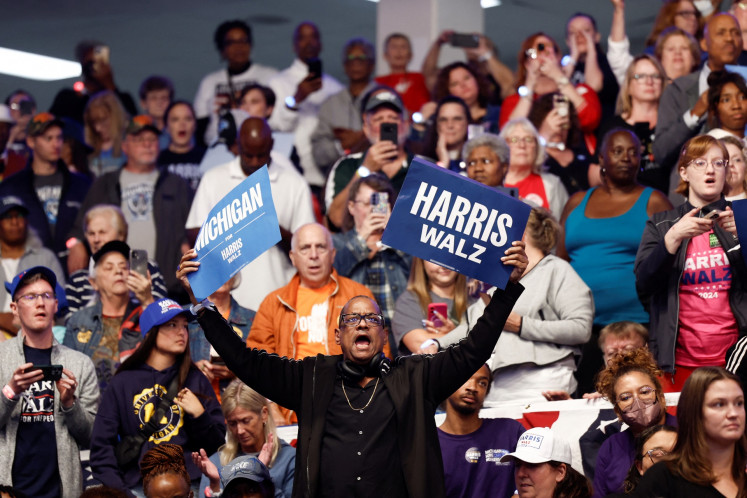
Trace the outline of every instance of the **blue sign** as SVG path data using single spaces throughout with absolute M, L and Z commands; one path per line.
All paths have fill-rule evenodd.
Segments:
M 514 267 L 503 265 L 500 260 L 513 241 L 522 239 L 531 208 L 527 205 L 496 190 L 423 160 L 416 157 L 412 162 L 382 238 L 383 243 L 418 257 L 504 289 Z
M 734 219 L 740 245 L 747 243 L 747 199 L 732 201 L 731 206 L 734 213 Z M 747 250 L 741 249 L 742 256 L 745 261 L 747 265 Z
M 200 231 L 195 244 L 197 259 L 201 264 L 199 270 L 190 274 L 188 278 L 193 291 L 199 301 L 210 295 L 250 262 L 281 240 L 278 221 L 273 201 L 267 167 L 263 166 L 225 196 L 210 212 Z

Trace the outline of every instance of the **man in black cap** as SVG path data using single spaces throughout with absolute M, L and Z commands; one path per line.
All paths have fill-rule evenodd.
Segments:
M 26 143 L 33 153 L 26 168 L 6 178 L 0 185 L 0 196 L 14 195 L 20 198 L 28 210 L 28 223 L 37 233 L 43 244 L 54 252 L 64 265 L 68 250 L 67 246 L 68 234 L 78 213 L 80 206 L 90 187 L 90 180 L 81 174 L 70 172 L 61 157 L 63 138 L 63 122 L 47 111 L 34 116 L 28 124 Z
M 98 204 L 112 204 L 121 208 L 128 225 L 127 242 L 132 249 L 144 249 L 151 258 L 155 259 L 163 271 L 169 295 L 178 296 L 181 289 L 172 273 L 178 264 L 182 245 L 186 240 L 184 228 L 192 201 L 192 197 L 188 187 L 182 178 L 157 168 L 158 142 L 159 131 L 150 116 L 140 115 L 134 117 L 128 125 L 122 149 L 128 161 L 120 170 L 104 174 L 96 180 L 84 201 L 75 223 L 73 234 L 80 241 L 84 240 L 82 229 L 85 211 Z
M 37 266 L 44 266 L 49 268 L 55 273 L 57 280 L 64 285 L 64 272 L 55 254 L 50 250 L 44 247 L 34 231 L 29 232 L 27 219 L 29 211 L 20 198 L 13 196 L 0 197 L 0 282 L 6 282 L 11 280 L 11 276 L 29 268 Z M 10 304 L 12 300 L 10 294 L 0 290 L 0 328 L 7 337 L 15 335 L 19 326 L 14 322 Z
M 359 178 L 374 172 L 381 172 L 389 178 L 394 189 L 395 198 L 403 183 L 412 156 L 404 148 L 405 140 L 408 134 L 408 126 L 402 101 L 397 92 L 388 87 L 379 86 L 367 93 L 362 102 L 363 114 L 363 131 L 371 145 L 367 151 L 348 155 L 339 160 L 332 168 L 329 174 L 325 190 L 325 201 L 329 221 L 337 227 L 341 226 L 348 199 L 349 187 Z M 382 140 L 381 131 L 382 126 L 394 125 L 395 136 L 390 137 L 395 140 Z
M 55 498 L 77 498 L 83 489 L 79 447 L 89 446 L 99 393 L 93 364 L 87 356 L 60 345 L 54 338 L 52 330 L 58 303 L 55 291 L 57 278 L 49 268 L 39 266 L 28 269 L 16 276 L 8 287 L 12 297 L 11 310 L 21 325 L 21 332 L 14 338 L 0 343 L 0 385 L 4 385 L 0 399 L 0 482 L 11 485 L 28 496 Z

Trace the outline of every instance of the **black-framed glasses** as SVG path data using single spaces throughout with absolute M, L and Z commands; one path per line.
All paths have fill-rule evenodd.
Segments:
M 382 326 L 384 322 L 384 317 L 380 314 L 376 314 L 372 313 L 363 315 L 356 313 L 342 314 L 340 318 L 340 323 L 349 326 L 356 326 L 362 321 L 360 320 L 365 320 L 367 324 L 375 326 Z
M 660 448 L 654 448 L 644 452 L 651 460 L 652 464 L 656 464 L 660 459 L 670 454 L 669 452 L 664 450 Z

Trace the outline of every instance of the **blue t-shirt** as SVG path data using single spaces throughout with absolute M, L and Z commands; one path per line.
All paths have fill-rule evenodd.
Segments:
M 465 435 L 451 435 L 438 428 L 438 435 L 442 453 L 444 468 L 446 496 L 452 497 L 484 497 L 507 498 L 512 496 L 516 488 L 514 478 L 514 466 L 512 462 L 501 463 L 499 458 L 515 450 L 519 437 L 527 430 L 518 422 L 509 418 L 497 418 L 495 419 L 483 419 L 481 427 L 473 433 Z
M 54 420 L 54 403 L 55 389 L 53 381 L 42 380 L 32 384 L 22 395 L 21 404 L 21 415 L 17 431 L 15 453 L 12 470 L 13 487 L 28 496 L 44 498 L 54 498 L 62 496 L 62 492 L 58 467 Z M 51 363 L 51 349 L 38 349 L 24 345 L 25 360 L 36 365 L 46 365 Z

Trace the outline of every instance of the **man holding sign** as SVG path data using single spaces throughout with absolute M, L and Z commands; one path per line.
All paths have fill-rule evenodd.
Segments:
M 445 497 L 442 460 L 434 418 L 436 407 L 464 383 L 488 358 L 523 287 L 517 283 L 527 265 L 523 242 L 513 241 L 499 261 L 511 272 L 505 289 L 496 291 L 484 313 L 467 338 L 458 345 L 436 355 L 401 358 L 391 365 L 382 354 L 388 339 L 378 305 L 368 297 L 354 297 L 341 309 L 334 340 L 341 347 L 342 355 L 332 356 L 319 355 L 298 361 L 269 354 L 262 350 L 245 348 L 218 312 L 211 306 L 193 306 L 207 338 L 237 376 L 261 394 L 296 411 L 299 421 L 294 496 L 418 496 Z M 199 269 L 193 250 L 182 257 L 177 276 L 191 295 L 187 275 Z M 496 267 L 497 259 L 485 262 Z

